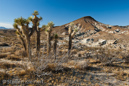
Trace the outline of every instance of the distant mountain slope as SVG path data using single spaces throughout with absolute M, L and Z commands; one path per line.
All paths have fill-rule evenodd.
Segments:
M 6 29 L 8 28 L 2 27 L 0 25 L 0 29 Z
M 17 30 L 13 29 L 0 29 L 0 36 L 16 36 L 15 31 Z
M 14 29 L 12 28 L 8 28 L 0 26 L 0 29 Z

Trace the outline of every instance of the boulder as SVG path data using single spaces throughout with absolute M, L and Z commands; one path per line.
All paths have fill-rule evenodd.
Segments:
M 93 29 L 97 32 L 101 31 L 101 30 L 97 28 Z
M 87 38 L 85 39 L 84 40 L 83 38 L 82 43 L 93 43 L 94 41 L 94 39 L 92 38 Z
M 117 44 L 117 40 L 107 40 L 107 43 L 105 44 Z
M 86 39 L 86 43 L 91 42 L 95 41 L 94 40 L 93 38 L 89 39 Z
M 113 44 L 117 44 L 118 42 L 116 39 L 113 43 Z
M 68 32 L 63 32 L 62 35 L 68 35 Z
M 117 29 L 114 31 L 119 32 L 120 32 L 120 29 Z
M 109 31 L 108 33 L 115 33 L 113 31 Z
M 107 42 L 107 40 L 99 39 L 99 45 L 105 45 Z

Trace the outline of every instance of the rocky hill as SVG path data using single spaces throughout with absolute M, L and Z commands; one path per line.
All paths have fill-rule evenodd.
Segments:
M 92 47 L 106 47 L 110 48 L 121 49 L 128 50 L 129 44 L 128 45 L 129 39 L 128 40 L 129 34 L 129 26 L 114 26 L 106 24 L 104 24 L 95 20 L 95 19 L 89 16 L 85 16 L 87 17 L 83 17 L 74 21 L 73 21 L 75 25 L 81 24 L 79 25 L 81 25 L 78 32 L 77 33 L 74 39 L 74 43 L 80 43 L 87 46 Z M 54 28 L 54 31 L 58 33 L 63 33 L 60 35 L 67 35 L 68 27 L 69 22 L 68 24 L 62 25 L 63 26 L 58 26 Z M 67 37 L 66 39 L 68 39 Z

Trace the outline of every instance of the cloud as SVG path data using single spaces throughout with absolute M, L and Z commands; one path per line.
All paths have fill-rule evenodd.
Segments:
M 4 23 L 0 22 L 0 26 L 8 28 L 13 28 L 13 25 L 9 23 Z

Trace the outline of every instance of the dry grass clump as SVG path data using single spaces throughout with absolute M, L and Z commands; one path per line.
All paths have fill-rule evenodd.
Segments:
M 10 69 L 8 72 L 7 70 L 7 74 L 11 76 L 16 75 L 17 75 L 21 76 L 26 74 L 27 73 L 24 69 L 20 68 L 15 68 L 14 69 Z
M 88 64 L 89 66 L 89 61 L 85 60 L 84 60 L 77 62 L 77 65 L 75 65 L 75 68 L 78 69 L 85 69 L 89 67 Z
M 44 70 L 45 71 L 50 71 L 55 72 L 62 71 L 66 68 L 64 66 L 60 65 L 57 63 L 48 63 Z
M 8 77 L 10 75 L 7 74 L 5 69 L 1 69 L 0 67 L 0 81 Z
M 61 53 L 67 53 L 68 51 L 68 49 L 64 49 L 59 51 Z
M 48 63 L 46 69 L 47 70 L 55 70 L 56 66 L 57 68 L 57 63 Z
M 25 61 L 15 61 L 9 60 L 5 59 L 7 60 L 4 59 L 0 59 L 0 67 L 9 68 L 13 68 L 18 67 L 23 68 L 28 71 L 35 71 L 35 70 L 31 62 Z
M 120 71 L 115 74 L 117 74 L 116 78 L 120 80 L 125 81 L 127 78 L 128 77 L 127 74 L 121 71 Z
M 78 69 L 85 69 L 89 67 L 88 64 L 89 66 L 89 61 L 87 60 L 81 60 L 79 61 L 73 60 L 69 61 L 68 63 L 64 63 L 63 66 L 64 67 Z
M 87 51 L 79 51 L 78 54 L 84 55 L 86 52 Z
M 5 69 L 1 69 L 0 67 L 0 76 L 3 75 L 7 74 L 4 72 L 6 72 Z
M 0 56 L 0 58 L 3 58 L 8 57 L 6 56 L 12 53 L 1 53 Z
M 129 55 L 124 58 L 125 59 L 125 63 L 129 63 Z
M 87 54 L 86 51 L 79 51 L 77 54 L 78 57 L 81 57 L 86 55 Z
M 0 61 L 0 67 L 3 68 L 13 68 L 17 66 L 16 64 L 11 63 L 3 61 Z
M 118 55 L 118 58 L 123 59 L 123 56 L 122 55 Z
M 117 57 L 123 59 L 125 63 L 129 63 L 129 53 L 128 55 L 129 52 L 125 53 L 122 53 Z
M 16 56 L 12 54 L 13 55 L 8 55 L 6 58 L 10 60 L 13 60 L 20 61 L 22 57 L 20 56 Z
M 74 49 L 71 51 L 71 54 L 78 54 L 76 53 L 80 50 Z
M 16 51 L 15 47 L 6 47 L 8 48 L 3 48 L 2 51 L 2 53 L 6 53 L 9 52 L 14 53 Z
M 101 63 L 100 60 L 91 58 L 89 60 L 90 63 L 94 64 Z
M 22 50 L 17 50 L 15 53 L 15 55 L 25 57 L 27 56 L 27 54 L 25 50 L 21 49 Z

